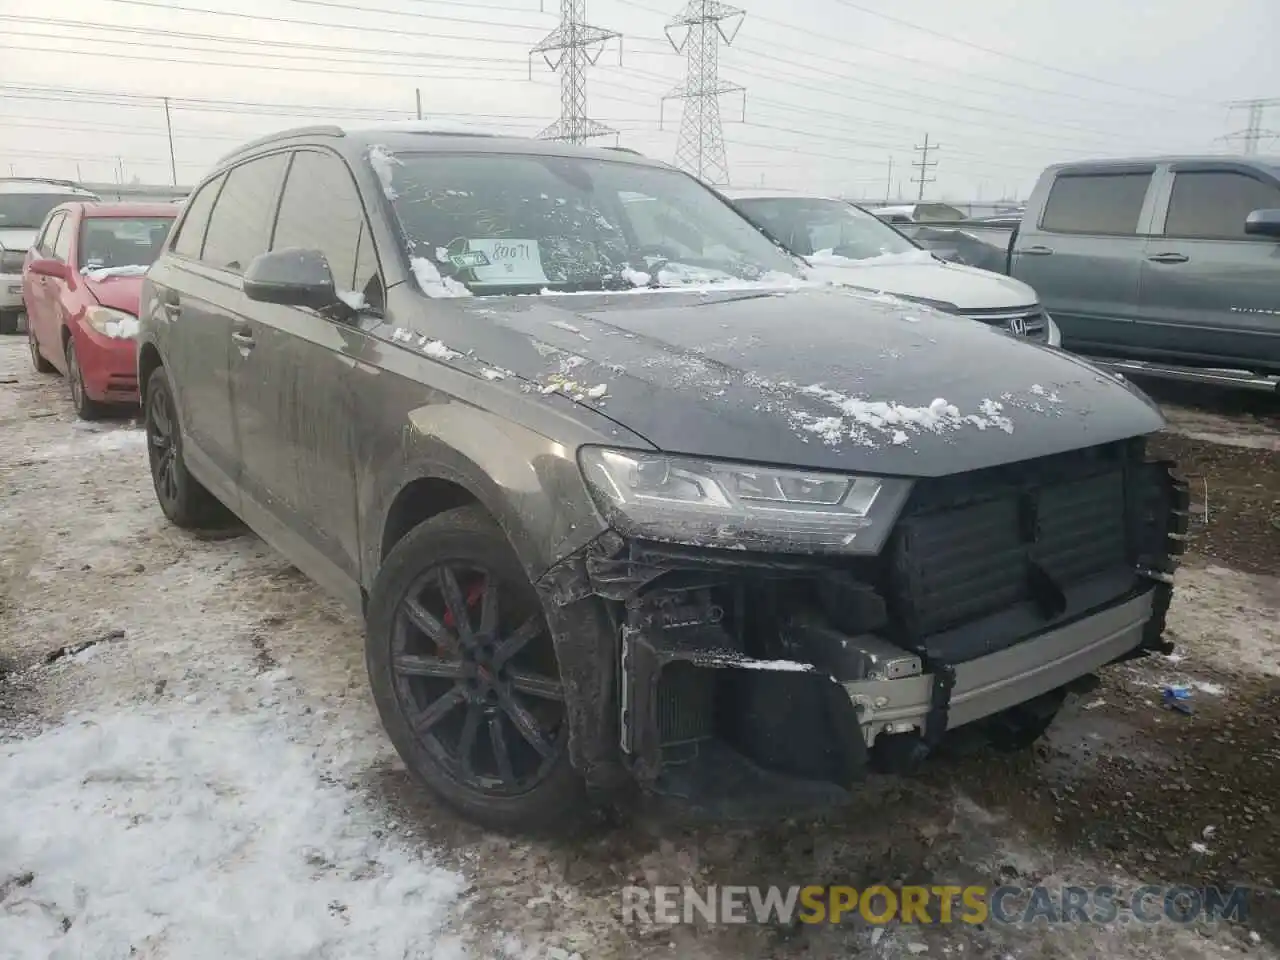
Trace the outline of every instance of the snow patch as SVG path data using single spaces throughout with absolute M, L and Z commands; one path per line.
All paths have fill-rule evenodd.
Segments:
M 338 298 L 353 310 L 361 310 L 367 308 L 367 302 L 363 293 L 356 291 L 336 290 Z
M 986 399 L 979 406 L 981 414 L 964 414 L 944 398 L 936 398 L 928 406 L 909 406 L 893 401 L 868 400 L 849 396 L 817 384 L 801 388 L 801 393 L 821 399 L 840 411 L 841 416 L 816 417 L 804 412 L 792 412 L 791 417 L 802 429 L 819 434 L 827 444 L 835 445 L 847 440 L 868 444 L 874 441 L 873 434 L 887 437 L 895 446 L 907 443 L 912 433 L 932 433 L 939 434 L 958 431 L 969 425 L 981 430 L 992 428 L 1013 433 L 1012 421 L 1001 415 L 1002 406 Z
M 486 379 L 492 381 L 502 380 L 506 376 L 504 372 L 494 369 L 486 368 L 482 370 L 482 376 Z
M 333 781 L 305 746 L 291 741 L 273 714 L 232 712 L 227 704 L 162 709 L 131 705 L 127 711 L 81 715 L 36 737 L 0 745 L 0 860 L 12 874 L 31 879 L 7 897 L 0 915 L 0 940 L 13 957 L 143 955 L 205 960 L 229 957 L 443 956 L 452 945 L 442 933 L 464 888 L 463 878 L 382 834 L 386 827 L 347 786 Z
M 145 275 L 150 267 L 146 265 L 133 264 L 112 267 L 94 268 L 87 267 L 81 268 L 81 275 L 94 282 L 102 282 L 110 278 L 123 277 L 135 277 Z
M 398 197 L 393 184 L 395 167 L 403 165 L 401 161 L 390 152 L 388 148 L 382 145 L 371 145 L 367 153 L 368 159 L 379 180 L 385 196 L 391 201 L 395 201 Z
M 461 356 L 461 354 L 451 349 L 438 340 L 428 340 L 422 347 L 423 352 L 427 355 L 435 359 L 444 360 L 450 360 Z
M 471 297 L 472 293 L 465 285 L 453 278 L 442 277 L 438 269 L 427 257 L 412 257 L 410 262 L 412 271 L 419 286 L 426 295 L 433 298 L 462 298 Z
M 833 249 L 827 248 L 805 258 L 812 264 L 816 266 L 850 267 L 855 268 L 917 264 L 937 264 L 936 258 L 928 251 L 919 249 L 895 253 L 886 253 L 866 258 L 849 258 L 835 254 Z
M 630 267 L 622 269 L 621 276 L 635 287 L 647 287 L 652 281 L 652 274 L 642 271 L 636 270 Z
M 391 335 L 393 340 L 400 342 L 411 342 L 414 336 L 413 332 L 404 328 L 396 328 Z
M 580 329 L 577 327 L 564 321 L 551 321 L 551 326 L 577 334 L 581 333 Z

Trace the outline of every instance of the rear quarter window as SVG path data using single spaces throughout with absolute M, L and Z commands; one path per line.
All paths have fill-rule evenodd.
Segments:
M 1140 216 L 1152 177 L 1150 172 L 1108 174 L 1066 174 L 1058 176 L 1052 185 L 1040 224 L 1041 228 L 1049 232 L 1121 236 L 1137 234 Z

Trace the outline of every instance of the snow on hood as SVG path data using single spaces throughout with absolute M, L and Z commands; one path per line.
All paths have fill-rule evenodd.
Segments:
M 914 476 L 943 475 L 1037 457 L 1154 432 L 1164 424 L 1158 410 L 1140 391 L 1070 355 L 1017 340 L 1004 331 L 888 297 L 829 287 L 792 290 L 701 291 L 693 296 L 631 296 L 626 292 L 473 299 L 424 315 L 420 326 L 386 331 L 389 339 L 433 355 L 429 342 L 447 344 L 449 363 L 484 379 L 486 369 L 501 372 L 503 387 L 590 408 L 657 449 L 727 459 L 797 464 L 808 468 Z
M 1011 277 L 964 265 L 941 261 L 927 251 L 920 250 L 859 260 L 842 257 L 825 250 L 808 258 L 813 265 L 804 271 L 811 280 L 881 292 L 909 299 L 927 300 L 951 305 L 961 310 L 1030 308 L 1038 303 L 1038 297 L 1031 287 Z
M 111 267 L 97 268 L 83 267 L 80 271 L 81 275 L 97 283 L 113 278 L 124 277 L 139 277 L 144 275 L 148 272 L 149 266 L 145 265 L 134 264 Z
M 889 253 L 867 258 L 850 258 L 838 255 L 831 249 L 825 249 L 805 258 L 812 264 L 819 265 L 850 267 L 866 267 L 925 263 L 932 264 L 938 262 L 937 258 L 929 251 L 918 249 L 896 253 Z

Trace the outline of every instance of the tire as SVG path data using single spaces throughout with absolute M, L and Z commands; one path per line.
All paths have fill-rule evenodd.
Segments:
M 199 530 L 227 527 L 232 520 L 226 507 L 190 474 L 183 459 L 182 438 L 171 387 L 164 367 L 157 367 L 148 378 L 143 396 L 143 413 L 147 439 L 149 466 L 157 499 L 165 516 L 179 528 Z
M 88 421 L 98 420 L 109 414 L 110 408 L 106 405 L 92 399 L 87 394 L 75 350 L 73 338 L 68 338 L 65 349 L 67 367 L 67 379 L 74 408 L 81 419 Z
M 540 832 L 569 826 L 587 805 L 582 780 L 569 761 L 567 715 L 554 648 L 538 596 L 499 526 L 479 507 L 462 507 L 442 513 L 413 529 L 390 552 L 379 573 L 367 605 L 366 660 L 375 701 L 386 730 L 409 771 L 437 797 L 469 819 L 485 827 L 507 832 Z M 456 628 L 465 621 L 469 637 Z
M 20 315 L 20 311 L 0 311 L 0 335 L 14 334 L 18 333 L 18 320 Z
M 27 324 L 27 334 L 32 363 L 34 370 L 39 373 L 51 373 L 56 372 L 56 368 L 44 357 L 40 350 L 30 323 Z
M 1026 703 L 1014 706 L 981 721 L 982 730 L 991 746 L 999 753 L 1016 753 L 1029 749 L 1042 739 L 1059 712 L 1065 700 L 1065 696 L 1052 691 Z

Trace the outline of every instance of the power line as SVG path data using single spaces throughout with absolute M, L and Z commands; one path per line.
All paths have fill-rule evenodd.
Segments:
M 1053 66 L 1032 58 L 1025 57 L 988 47 L 948 34 L 872 9 L 860 5 L 849 0 L 835 0 L 844 6 L 950 42 L 1041 69 L 1082 80 L 1139 93 L 1149 96 L 1184 101 L 1186 97 L 1165 92 L 1136 87 Z
M 914 149 L 921 154 L 921 159 L 912 164 L 918 171 L 918 176 L 912 178 L 912 182 L 919 183 L 918 201 L 923 201 L 924 192 L 926 184 L 936 182 L 936 177 L 927 177 L 928 171 L 937 167 L 937 160 L 930 162 L 928 159 L 930 151 L 939 149 L 939 144 L 929 144 L 929 134 L 926 133 L 923 145 L 917 145 Z
M 728 184 L 729 178 L 720 111 L 720 97 L 726 93 L 742 92 L 745 112 L 745 87 L 719 78 L 719 44 L 732 45 L 745 15 L 744 11 L 715 0 L 690 0 L 683 11 L 668 22 L 664 30 L 675 52 L 686 54 L 686 78 L 661 99 L 663 105 L 668 98 L 684 100 L 674 164 L 710 184 Z
M 587 117 L 586 68 L 598 62 L 609 40 L 618 38 L 621 45 L 621 34 L 586 23 L 585 0 L 561 0 L 561 20 L 558 26 L 531 50 L 531 56 L 541 54 L 548 66 L 560 74 L 561 109 L 559 119 L 539 133 L 540 138 L 579 144 L 589 139 L 618 133 L 611 128 Z
M 270 70 L 343 76 L 379 77 L 400 80 L 406 80 L 404 72 L 384 72 L 361 70 L 331 70 L 311 67 L 240 63 L 175 57 L 164 57 L 133 55 L 108 51 L 94 51 L 55 47 L 40 47 L 23 44 L 19 46 L 0 44 L 0 49 L 17 53 L 30 52 L 54 53 L 65 56 L 91 57 L 152 63 L 167 63 L 258 70 Z M 506 76 L 491 74 L 462 74 L 451 73 L 447 75 L 434 75 L 443 79 L 458 80 L 480 80 L 496 82 L 511 82 L 528 83 L 527 77 L 522 75 Z M 112 43 L 122 43 L 122 41 L 103 41 L 97 42 Z M 254 54 L 239 54 L 247 57 Z

